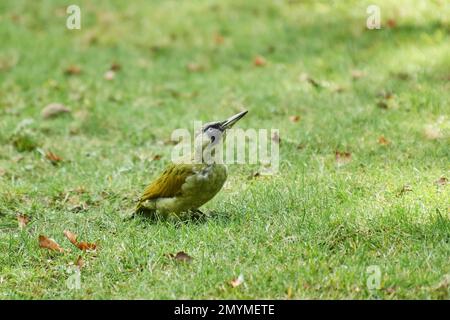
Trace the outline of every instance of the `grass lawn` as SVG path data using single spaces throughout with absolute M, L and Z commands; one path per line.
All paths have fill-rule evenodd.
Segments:
M 66 29 L 66 1 L 38 1 L 4 0 L 0 2 L 0 299 L 218 298 L 335 299 L 414 299 L 418 298 L 449 299 L 450 267 L 450 195 L 448 183 L 450 176 L 450 7 L 446 1 L 274 1 L 249 0 L 213 1 L 76 1 L 82 10 L 81 30 Z M 272 176 L 255 176 L 258 165 L 229 165 L 229 177 L 222 191 L 201 209 L 209 215 L 203 221 L 155 222 L 143 219 L 125 220 L 145 186 L 169 163 L 173 145 L 168 142 L 174 128 L 192 128 L 192 120 L 221 120 L 246 108 L 249 112 L 238 128 L 280 128 L 280 171 Z M 382 30 L 366 29 L 366 7 L 374 2 L 381 7 Z M 63 236 L 64 229 L 77 233 L 80 240 L 98 244 L 96 252 L 81 252 Z M 41 111 L 51 103 L 62 103 L 71 111 L 46 120 Z M 65 250 L 63 254 L 38 247 L 38 235 L 54 238 Z M 79 290 L 68 285 L 76 272 L 73 265 L 81 254 L 83 261 Z M 183 250 L 194 259 L 188 264 L 166 256 Z M 19 229 L 16 215 L 20 213 L 31 218 L 27 226 Z M 242 274 L 245 282 L 235 288 L 229 283 Z M 370 290 L 367 285 L 379 274 L 379 287 Z

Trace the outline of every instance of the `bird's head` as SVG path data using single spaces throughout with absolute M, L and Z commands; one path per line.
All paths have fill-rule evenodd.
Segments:
M 204 149 L 208 146 L 213 146 L 224 140 L 228 129 L 232 128 L 234 124 L 238 122 L 249 111 L 244 111 L 225 119 L 227 120 L 206 123 L 202 128 L 200 133 L 202 141 L 202 149 Z

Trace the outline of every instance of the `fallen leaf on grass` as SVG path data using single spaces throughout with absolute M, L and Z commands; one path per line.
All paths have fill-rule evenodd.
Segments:
M 389 20 L 388 18 L 386 25 L 387 23 L 388 28 L 395 28 L 397 25 L 397 23 L 395 19 L 391 18 Z
M 289 117 L 289 120 L 294 123 L 298 122 L 300 120 L 300 116 L 296 115 L 293 115 Z
M 63 250 L 54 240 L 43 235 L 39 235 L 39 245 L 41 248 L 45 248 L 50 250 L 60 252 L 60 253 L 64 252 L 64 248 Z
M 254 58 L 253 63 L 255 66 L 260 67 L 265 66 L 267 62 L 265 58 L 261 56 L 260 57 L 259 55 Z
M 47 159 L 54 165 L 55 165 L 62 161 L 62 158 L 50 151 L 46 151 L 48 152 L 45 155 L 46 159 Z
M 186 253 L 182 251 L 179 252 L 175 254 L 176 255 L 169 253 L 171 254 L 167 254 L 168 257 L 173 259 L 177 261 L 190 263 L 193 259 L 193 258 Z
M 440 178 L 436 181 L 434 182 L 439 186 L 444 186 L 448 184 L 448 179 L 446 177 L 442 177 Z
M 77 246 L 80 250 L 85 251 L 87 250 L 92 251 L 96 250 L 97 246 L 95 243 L 82 242 L 78 242 Z
M 186 65 L 187 70 L 190 72 L 199 72 L 204 71 L 204 66 L 201 65 L 197 63 L 191 62 Z
M 76 246 L 77 246 L 77 235 L 68 230 L 64 230 L 63 232 L 66 237 L 70 242 Z
M 72 232 L 68 230 L 64 230 L 64 232 L 63 232 L 67 239 L 74 245 L 81 250 L 84 251 L 88 250 L 91 251 L 95 250 L 97 247 L 98 246 L 94 243 L 82 242 L 78 242 L 77 239 L 77 235 Z
M 390 140 L 389 142 L 384 136 L 380 136 L 378 139 L 378 144 L 382 145 L 386 145 L 390 144 Z
M 113 71 L 117 71 L 121 70 L 122 66 L 121 68 L 121 65 L 115 62 L 113 62 L 110 67 L 110 70 Z
M 75 65 L 69 65 L 64 71 L 65 74 L 68 75 L 77 75 L 81 73 L 81 68 L 79 66 Z
M 230 285 L 234 288 L 238 287 L 239 286 L 244 283 L 244 278 L 243 274 L 241 274 L 237 277 L 239 278 L 236 278 L 230 281 Z
M 352 159 L 352 154 L 349 152 L 344 152 L 336 151 L 335 154 L 335 160 L 338 166 L 341 166 L 350 163 Z
M 85 264 L 83 258 L 82 260 L 82 256 L 79 256 L 76 261 L 75 264 L 80 270 L 84 265 Z
M 53 118 L 61 115 L 64 114 L 70 113 L 71 111 L 69 108 L 64 105 L 60 103 L 51 103 L 44 108 L 41 113 L 43 118 L 46 119 Z
M 18 213 L 17 217 L 19 229 L 21 229 L 25 228 L 28 223 L 29 223 L 30 219 L 27 215 L 19 214 Z

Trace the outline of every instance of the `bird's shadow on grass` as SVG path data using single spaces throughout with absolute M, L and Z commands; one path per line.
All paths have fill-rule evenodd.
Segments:
M 198 225 L 206 223 L 209 221 L 228 221 L 231 217 L 231 213 L 216 210 L 209 211 L 200 213 L 194 212 L 196 213 L 189 214 L 182 216 L 175 216 L 165 217 L 161 215 L 155 214 L 141 214 L 128 217 L 123 220 L 128 221 L 133 220 L 150 224 L 166 223 L 179 224 L 198 224 Z

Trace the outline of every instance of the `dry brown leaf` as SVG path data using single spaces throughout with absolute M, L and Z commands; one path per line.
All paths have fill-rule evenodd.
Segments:
M 380 136 L 378 139 L 378 144 L 382 145 L 386 145 L 390 144 L 390 140 L 389 142 L 384 136 Z
M 177 261 L 186 262 L 188 263 L 192 261 L 194 259 L 186 253 L 182 251 L 179 252 L 175 254 L 170 254 L 172 253 L 165 255 Z
M 76 261 L 75 264 L 80 270 L 83 266 L 84 267 L 85 264 L 83 259 L 81 255 L 79 256 L 78 257 Z
M 114 80 L 115 76 L 115 71 L 111 70 L 108 70 L 104 75 L 104 79 L 110 81 Z
M 54 240 L 43 235 L 39 235 L 39 245 L 41 248 L 45 248 L 53 251 L 62 252 L 60 253 L 64 252 L 64 248 L 63 250 Z
M 193 258 L 186 253 L 182 251 L 179 251 L 174 257 L 175 260 L 185 262 L 191 262 Z
M 63 232 L 66 237 L 70 242 L 76 246 L 77 246 L 78 242 L 77 241 L 77 235 L 72 232 L 68 230 L 64 230 Z
M 388 19 L 386 23 L 389 29 L 390 28 L 395 28 L 397 25 L 397 23 L 395 19 L 391 18 L 389 19 Z
M 30 219 L 27 215 L 19 214 L 18 213 L 17 217 L 19 229 L 21 229 L 25 228 L 28 223 L 29 223 Z
M 81 68 L 79 66 L 75 65 L 69 65 L 64 71 L 65 74 L 68 75 L 77 75 L 81 73 Z
M 80 250 L 84 251 L 89 250 L 87 251 L 92 251 L 96 250 L 97 246 L 95 243 L 82 242 L 78 242 L 77 246 Z
M 55 165 L 62 161 L 62 158 L 57 155 L 54 153 L 50 151 L 46 151 L 48 152 L 45 155 L 46 159 L 47 159 L 54 165 Z
M 297 115 L 293 115 L 289 117 L 289 120 L 294 123 L 299 122 L 300 118 L 301 117 Z
M 190 72 L 197 72 L 204 71 L 204 66 L 201 65 L 197 63 L 193 62 L 191 62 L 186 65 L 187 70 Z
M 448 184 L 448 179 L 445 177 L 440 177 L 439 179 L 434 182 L 439 186 L 444 186 Z
M 258 67 L 265 66 L 267 63 L 266 59 L 263 57 L 258 55 L 258 56 L 255 57 L 253 61 L 253 64 Z
M 64 114 L 70 113 L 71 111 L 69 108 L 64 105 L 60 103 L 51 103 L 44 108 L 41 113 L 42 117 L 46 119 L 53 118 L 61 115 Z
M 95 243 L 82 242 L 78 242 L 77 239 L 77 235 L 72 232 L 68 230 L 64 230 L 64 234 L 70 242 L 74 245 L 79 249 L 83 251 L 89 250 L 90 251 L 96 250 L 97 246 Z
M 238 277 L 239 278 L 236 278 L 230 281 L 230 285 L 234 288 L 240 286 L 244 281 L 244 277 L 241 273 Z
M 341 166 L 350 163 L 352 159 L 352 154 L 349 152 L 344 152 L 336 151 L 335 154 L 335 160 L 338 166 Z
M 113 62 L 110 67 L 110 70 L 113 71 L 117 71 L 121 70 L 122 67 L 121 66 L 119 63 Z

